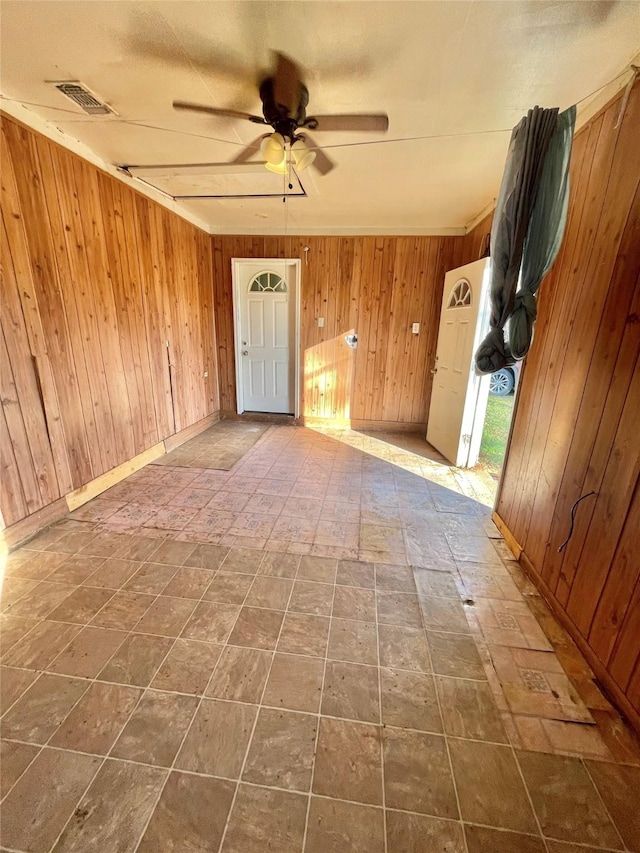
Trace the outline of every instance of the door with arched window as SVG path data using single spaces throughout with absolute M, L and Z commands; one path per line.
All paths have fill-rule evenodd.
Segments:
M 238 411 L 295 414 L 295 327 L 296 273 L 291 261 L 274 259 L 246 260 L 234 259 L 234 293 L 236 313 L 236 342 Z
M 427 440 L 455 465 L 462 467 L 474 466 L 477 462 L 488 393 L 488 378 L 476 376 L 473 366 L 473 355 L 487 324 L 488 300 L 487 260 L 483 259 L 446 273 L 435 363 L 432 370 L 433 382 L 427 432 Z

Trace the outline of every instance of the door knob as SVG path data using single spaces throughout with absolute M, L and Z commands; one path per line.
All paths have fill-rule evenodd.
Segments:
M 437 373 L 437 368 L 433 369 L 431 369 L 430 372 L 433 376 L 434 375 Z
M 245 356 L 249 355 L 247 350 L 243 350 L 245 351 L 242 351 L 242 355 Z

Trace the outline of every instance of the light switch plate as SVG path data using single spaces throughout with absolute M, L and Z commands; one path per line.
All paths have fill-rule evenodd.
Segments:
M 325 321 L 323 317 L 318 317 L 317 322 L 317 326 L 320 328 L 324 327 Z
M 419 334 L 420 328 L 420 324 L 418 323 L 413 323 L 412 326 L 412 333 L 416 335 Z

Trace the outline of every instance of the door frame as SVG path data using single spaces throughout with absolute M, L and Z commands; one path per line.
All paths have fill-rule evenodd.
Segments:
M 295 276 L 295 288 L 288 282 L 290 288 L 289 292 L 295 300 L 294 323 L 294 345 L 291 354 L 294 364 L 294 416 L 297 420 L 300 415 L 300 330 L 301 274 L 302 266 L 300 258 L 268 258 L 257 257 L 253 258 L 231 258 L 234 331 L 234 342 L 237 414 L 243 414 L 245 410 L 241 364 L 242 352 L 240 330 L 241 320 L 240 295 L 241 265 L 249 263 L 254 264 L 263 262 L 267 266 L 275 261 L 281 262 L 293 268 Z

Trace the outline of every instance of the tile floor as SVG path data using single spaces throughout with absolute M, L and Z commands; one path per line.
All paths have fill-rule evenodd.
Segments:
M 8 557 L 2 596 L 1 849 L 31 851 L 290 853 L 586 853 L 597 850 L 640 851 L 640 756 L 635 739 L 599 691 L 587 666 L 515 563 L 489 520 L 492 484 L 480 475 L 448 468 L 417 438 L 272 426 L 231 471 L 151 465 L 92 501 Z

